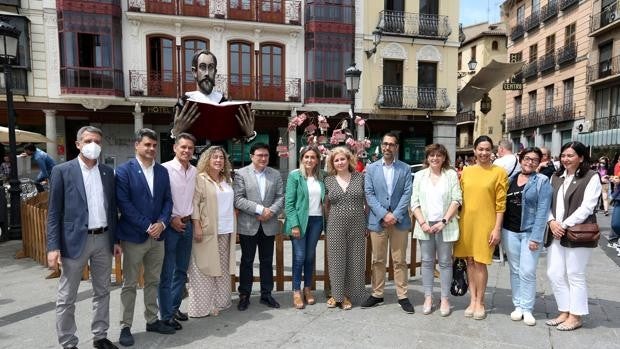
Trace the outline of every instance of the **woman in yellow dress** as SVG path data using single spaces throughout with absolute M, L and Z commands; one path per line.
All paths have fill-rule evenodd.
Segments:
M 476 157 L 476 165 L 465 167 L 460 178 L 463 199 L 463 203 L 459 222 L 460 236 L 454 247 L 454 256 L 467 259 L 467 271 L 470 296 L 470 303 L 464 313 L 465 317 L 472 317 L 478 321 L 486 318 L 484 298 L 488 277 L 487 265 L 492 263 L 492 255 L 495 247 L 500 242 L 502 222 L 506 204 L 507 180 L 507 175 L 504 168 L 492 164 L 491 157 L 493 149 L 493 141 L 487 136 L 483 135 L 477 138 L 474 143 L 474 153 Z

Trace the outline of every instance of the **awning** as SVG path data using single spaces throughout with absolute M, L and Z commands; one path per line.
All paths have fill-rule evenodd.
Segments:
M 37 133 L 20 130 L 15 130 L 16 139 L 16 143 L 53 143 L 55 142 L 41 134 Z M 7 143 L 9 142 L 9 129 L 6 127 L 0 127 L 0 142 Z
M 576 140 L 581 142 L 587 146 L 597 147 L 617 145 L 620 145 L 620 129 L 612 129 L 610 130 L 598 131 L 587 133 L 581 133 L 576 135 Z
M 479 72 L 472 77 L 464 88 L 458 92 L 459 101 L 463 106 L 467 106 L 482 99 L 483 95 L 502 82 L 510 78 L 522 68 L 524 62 L 510 63 L 503 63 L 492 60 L 489 64 L 481 68 Z

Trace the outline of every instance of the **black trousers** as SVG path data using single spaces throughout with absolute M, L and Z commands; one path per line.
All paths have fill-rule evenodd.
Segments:
M 257 246 L 258 248 L 260 269 L 260 278 L 261 296 L 271 294 L 274 285 L 273 278 L 273 266 L 274 236 L 266 236 L 263 231 L 261 224 L 256 235 L 250 236 L 239 234 L 240 244 L 242 253 L 240 267 L 239 279 L 240 281 L 238 289 L 239 294 L 247 296 L 251 294 L 253 279 L 253 267 Z

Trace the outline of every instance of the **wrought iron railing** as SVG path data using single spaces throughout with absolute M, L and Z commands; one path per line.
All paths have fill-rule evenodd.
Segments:
M 124 91 L 123 74 L 122 70 L 110 68 L 96 68 L 74 67 L 60 67 L 60 85 L 63 93 L 76 94 L 97 94 L 122 96 Z
M 620 115 L 610 115 L 610 116 L 595 118 L 594 121 L 594 130 L 597 131 L 603 131 L 612 129 L 616 129 L 620 128 Z
M 406 86 L 390 85 L 382 85 L 378 87 L 377 105 L 381 108 L 410 109 L 435 110 L 445 110 L 451 105 L 448 97 L 446 88 L 433 88 Z
M 456 118 L 456 123 L 459 124 L 471 122 L 475 122 L 475 111 L 467 111 L 465 112 L 457 113 Z
M 569 63 L 574 63 L 577 55 L 577 46 L 576 42 L 572 42 L 558 49 L 557 50 L 557 65 L 561 65 Z
M 572 103 L 559 106 L 551 107 L 529 113 L 516 116 L 507 120 L 507 127 L 509 131 L 546 125 L 553 124 L 566 121 L 573 120 L 575 115 L 575 107 Z
M 578 0 L 560 0 L 559 3 L 559 9 L 563 11 L 567 9 L 573 5 L 577 4 L 580 1 Z
M 537 28 L 538 27 L 540 23 L 540 19 L 539 14 L 538 12 L 532 12 L 530 16 L 525 19 L 525 30 L 529 32 L 530 31 Z
M 606 78 L 612 76 L 618 76 L 620 73 L 620 56 L 615 56 L 608 60 L 602 61 L 597 64 L 589 65 L 587 69 L 587 77 L 586 82 L 590 83 L 600 79 Z
M 173 15 L 221 18 L 284 24 L 300 25 L 301 21 L 301 6 L 302 4 L 300 0 L 285 0 L 280 2 L 265 0 L 250 0 L 248 6 L 243 5 L 242 9 L 229 8 L 228 0 L 196 0 L 192 4 L 188 4 L 186 0 L 128 0 L 128 11 L 135 12 L 153 13 Z
M 592 15 L 590 19 L 590 34 L 600 29 L 610 25 L 619 21 L 620 19 L 620 13 L 617 8 L 617 6 L 612 6 L 614 7 L 609 7 L 599 13 Z
M 510 35 L 511 39 L 513 42 L 523 38 L 525 32 L 524 25 L 522 24 L 517 24 L 515 27 L 511 28 L 511 33 Z
M 555 69 L 556 60 L 555 51 L 552 51 L 543 56 L 539 58 L 538 63 L 540 72 L 542 73 L 546 73 L 551 72 Z
M 522 69 L 523 73 L 523 78 L 526 80 L 537 77 L 538 69 L 538 61 L 534 60 L 524 65 Z
M 540 13 L 540 20 L 544 22 L 557 16 L 558 12 L 558 5 L 557 0 L 549 0 L 547 4 L 543 6 L 542 7 Z
M 403 11 L 382 10 L 380 14 L 378 27 L 385 33 L 406 35 L 407 36 L 446 40 L 452 32 L 450 25 L 448 16 L 402 12 Z

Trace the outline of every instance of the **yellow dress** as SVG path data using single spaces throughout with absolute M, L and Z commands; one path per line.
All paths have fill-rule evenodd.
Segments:
M 489 245 L 488 241 L 495 224 L 497 212 L 505 212 L 506 204 L 506 195 L 508 182 L 505 170 L 501 167 L 494 165 L 488 168 L 477 165 L 464 168 L 460 179 L 463 197 L 459 223 L 460 233 L 460 239 L 454 244 L 454 257 L 473 257 L 476 262 L 487 264 L 491 264 L 494 248 Z

